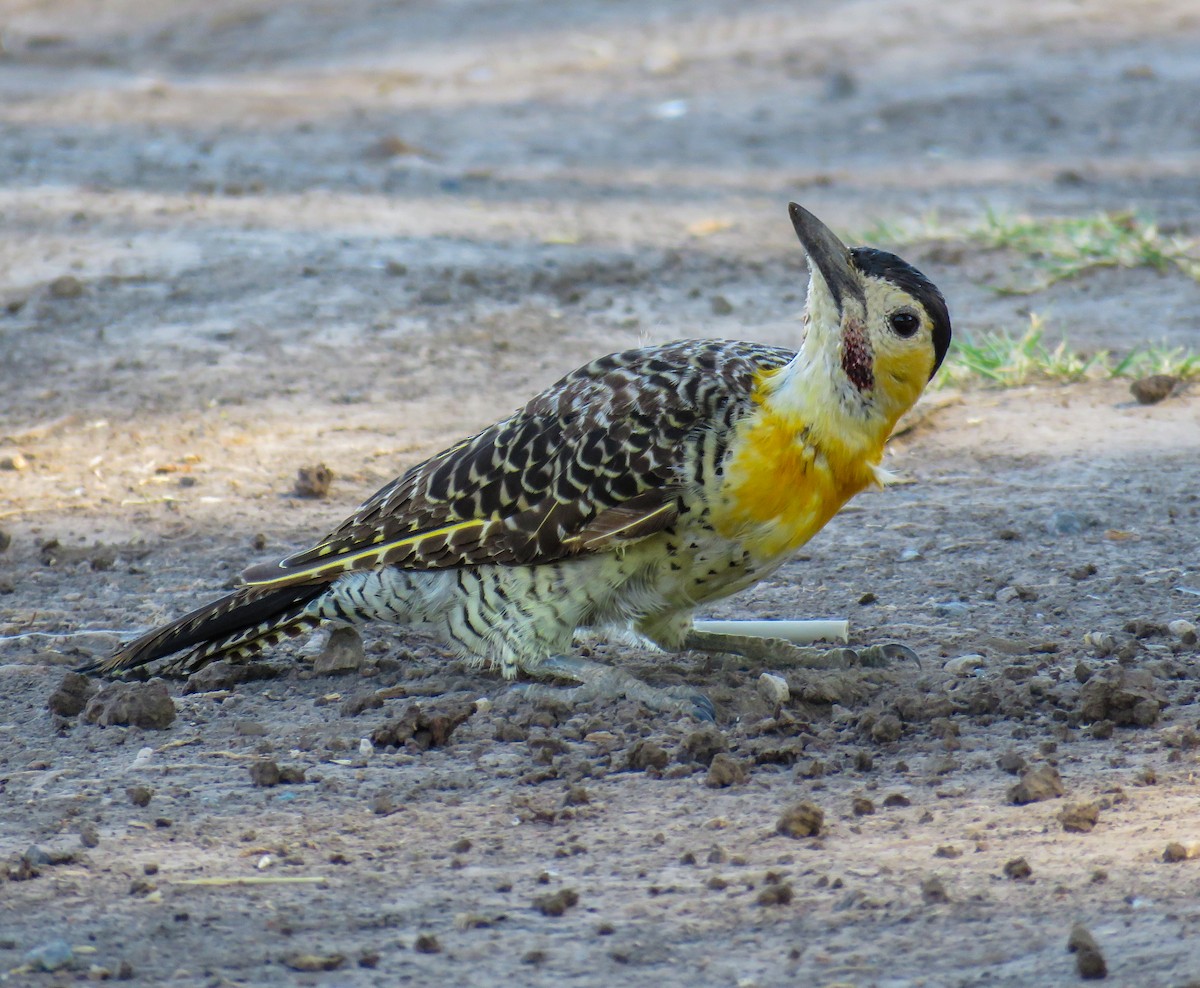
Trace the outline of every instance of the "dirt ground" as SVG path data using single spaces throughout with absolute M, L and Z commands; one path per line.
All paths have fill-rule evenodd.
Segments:
M 0 983 L 43 986 L 119 977 L 140 985 L 270 985 L 1051 986 L 1078 982 L 1071 927 L 1091 930 L 1115 986 L 1200 986 L 1200 652 L 1179 621 L 1200 622 L 1200 394 L 1194 386 L 1155 406 L 1135 405 L 1124 382 L 937 394 L 938 410 L 893 443 L 889 466 L 911 482 L 859 498 L 773 579 L 712 609 L 714 617 L 850 617 L 854 641 L 900 640 L 921 654 L 922 665 L 827 678 L 784 669 L 793 696 L 780 708 L 763 698 L 758 664 L 599 642 L 585 647 L 655 683 L 693 683 L 717 703 L 717 729 L 627 703 L 567 705 L 529 698 L 414 637 L 368 628 L 365 664 L 338 676 L 313 673 L 319 642 L 270 652 L 275 679 L 170 685 L 178 715 L 165 730 L 91 724 L 46 707 L 67 669 L 223 590 L 247 564 L 305 545 L 401 469 L 502 415 L 588 357 L 683 336 L 739 337 L 795 346 L 806 275 L 784 208 L 796 198 L 847 235 L 877 225 L 1137 208 L 1177 233 L 1200 236 L 1200 10 L 1192 0 L 740 2 L 729 0 L 172 0 L 9 0 L 0 7 L 0 462 L 0 590 Z M 967 244 L 915 243 L 902 251 L 945 290 L 958 333 L 1024 329 L 1032 311 L 1082 349 L 1196 343 L 1200 286 L 1180 273 L 1101 270 L 1022 298 L 996 292 L 1020 259 Z M 337 477 L 324 501 L 291 496 L 297 468 L 323 461 Z M 781 815 L 806 800 L 824 813 L 819 836 L 780 834 Z M 1063 795 L 1017 805 L 1011 791 L 1024 770 L 1043 781 L 1059 772 Z M 267 758 L 305 781 L 255 786 L 251 768 Z

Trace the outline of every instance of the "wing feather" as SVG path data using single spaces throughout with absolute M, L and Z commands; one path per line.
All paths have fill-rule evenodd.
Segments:
M 721 341 L 685 341 L 601 357 L 558 382 L 510 417 L 415 466 L 372 496 L 348 519 L 317 544 L 274 564 L 254 566 L 243 575 L 255 587 L 333 579 L 340 572 L 389 565 L 410 569 L 434 569 L 486 564 L 525 565 L 555 561 L 575 554 L 605 551 L 649 537 L 675 523 L 688 483 L 688 456 L 705 430 L 727 426 L 750 404 L 757 375 L 790 361 L 794 352 L 755 344 Z

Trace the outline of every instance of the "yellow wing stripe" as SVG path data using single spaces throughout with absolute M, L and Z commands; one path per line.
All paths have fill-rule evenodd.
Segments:
M 281 567 L 278 575 L 245 581 L 244 586 L 265 587 L 292 583 L 298 580 L 321 577 L 356 569 L 365 569 L 382 561 L 385 556 L 396 550 L 441 537 L 448 538 L 458 532 L 491 524 L 491 520 L 473 519 L 434 529 L 420 531 L 387 542 L 375 543 L 356 552 L 343 553 L 330 558 L 321 558 L 319 562 L 300 568 Z

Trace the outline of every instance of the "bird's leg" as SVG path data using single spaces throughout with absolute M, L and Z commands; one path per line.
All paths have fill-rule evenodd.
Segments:
M 882 667 L 899 660 L 920 661 L 914 651 L 906 646 L 894 643 L 888 643 L 856 649 L 847 647 L 820 648 L 796 645 L 783 639 L 692 630 L 683 637 L 682 648 L 690 650 L 735 654 L 772 663 L 777 666 L 819 670 L 842 669 L 857 667 Z
M 702 694 L 685 686 L 655 687 L 616 667 L 576 656 L 553 655 L 523 668 L 528 674 L 542 678 L 557 678 L 571 680 L 581 684 L 571 689 L 531 683 L 517 685 L 529 698 L 551 697 L 573 703 L 597 699 L 627 698 L 639 701 L 655 711 L 681 711 L 704 721 L 715 721 L 715 708 L 709 699 Z

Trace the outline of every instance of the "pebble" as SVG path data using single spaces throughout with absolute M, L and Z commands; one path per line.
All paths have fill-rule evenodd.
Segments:
M 100 838 L 98 829 L 95 824 L 89 822 L 81 825 L 79 829 L 79 839 L 82 846 L 86 848 L 94 848 L 98 846 L 100 842 Z
M 1019 881 L 1029 879 L 1032 874 L 1032 869 L 1024 857 L 1020 857 L 1010 860 L 1004 865 L 1003 872 L 1005 876 L 1011 880 Z
M 1131 393 L 1138 403 L 1144 405 L 1156 404 L 1169 396 L 1180 382 L 1180 378 L 1170 375 L 1157 374 L 1149 376 L 1133 381 L 1130 386 Z
M 712 313 L 718 316 L 723 316 L 731 314 L 734 310 L 732 303 L 723 295 L 716 295 L 712 297 L 710 304 Z
M 962 618 L 967 616 L 970 611 L 970 606 L 964 602 L 958 601 L 950 601 L 946 602 L 941 602 L 934 605 L 934 611 L 937 616 L 947 618 Z
M 723 733 L 713 724 L 706 724 L 686 736 L 675 758 L 681 762 L 695 762 L 706 766 L 710 764 L 716 754 L 728 750 L 728 742 Z
M 657 742 L 647 739 L 639 739 L 630 749 L 628 757 L 628 766 L 634 770 L 643 771 L 650 768 L 661 770 L 667 766 L 670 759 L 666 751 Z
M 137 807 L 144 807 L 148 805 L 153 796 L 153 790 L 149 787 L 143 785 L 127 786 L 126 793 L 127 797 L 132 804 Z
M 48 286 L 48 292 L 51 297 L 57 299 L 75 299 L 80 297 L 84 290 L 83 281 L 72 275 L 62 275 L 50 282 Z
M 336 627 L 330 634 L 324 647 L 314 660 L 313 671 L 315 675 L 342 675 L 359 671 L 365 663 L 366 659 L 361 636 L 354 627 Z
M 1061 509 L 1052 513 L 1046 523 L 1046 529 L 1050 534 L 1069 535 L 1079 534 L 1088 529 L 1098 526 L 1097 520 L 1091 516 L 1067 509 Z
M 1171 842 L 1166 847 L 1162 853 L 1162 860 L 1166 863 L 1178 863 L 1186 860 L 1191 856 L 1187 848 L 1182 844 L 1178 842 Z
M 42 971 L 51 972 L 64 968 L 71 964 L 74 959 L 74 954 L 71 946 L 65 940 L 55 939 L 32 949 L 24 955 L 24 963 L 35 971 Z
M 773 673 L 763 672 L 758 679 L 758 687 L 760 695 L 771 705 L 781 705 L 787 703 L 790 698 L 790 689 L 786 679 Z
M 103 727 L 112 725 L 133 726 L 145 729 L 164 730 L 172 724 L 176 717 L 176 708 L 164 682 L 160 680 L 152 680 L 145 683 L 112 683 L 102 688 L 87 704 L 83 712 L 84 721 L 97 724 Z
M 948 673 L 960 677 L 968 677 L 986 666 L 986 661 L 983 656 L 976 653 L 971 653 L 946 660 L 943 667 Z
M 747 781 L 748 773 L 746 767 L 740 760 L 727 753 L 722 752 L 715 755 L 710 763 L 704 784 L 710 788 L 724 788 Z
M 335 971 L 346 965 L 346 957 L 338 953 L 325 955 L 317 954 L 298 953 L 285 956 L 281 958 L 281 963 L 290 969 L 301 972 Z
M 777 821 L 776 832 L 782 835 L 796 839 L 819 835 L 824 823 L 824 812 L 811 801 L 802 801 L 788 808 Z
M 28 468 L 29 464 L 28 460 L 20 451 L 12 449 L 0 449 L 0 470 L 22 471 Z
M 1076 953 L 1076 966 L 1080 977 L 1086 980 L 1096 980 L 1105 978 L 1107 974 L 1106 964 L 1095 940 L 1088 930 L 1081 924 L 1075 924 L 1072 928 L 1068 942 L 1068 951 Z
M 442 948 L 435 935 L 422 933 L 417 936 L 412 947 L 417 953 L 433 954 L 440 953 Z
M 1058 817 L 1065 832 L 1075 833 L 1089 833 L 1094 829 L 1099 817 L 1099 806 L 1094 802 L 1078 804 L 1069 804 L 1064 807 Z
M 1015 805 L 1023 805 L 1062 796 L 1064 792 L 1062 781 L 1057 769 L 1050 765 L 1042 765 L 1024 772 L 1020 781 L 1008 791 L 1008 800 Z
M 1027 762 L 1018 752 L 1012 749 L 1008 749 L 1000 754 L 996 760 L 997 767 L 1009 774 L 1018 775 L 1027 769 Z
M 911 806 L 911 800 L 903 794 L 898 792 L 890 794 L 884 798 L 883 802 L 884 808 L 903 807 Z
M 1196 645 L 1198 639 L 1196 626 L 1192 622 L 1181 619 L 1170 621 L 1167 626 L 1169 633 L 1187 645 Z

